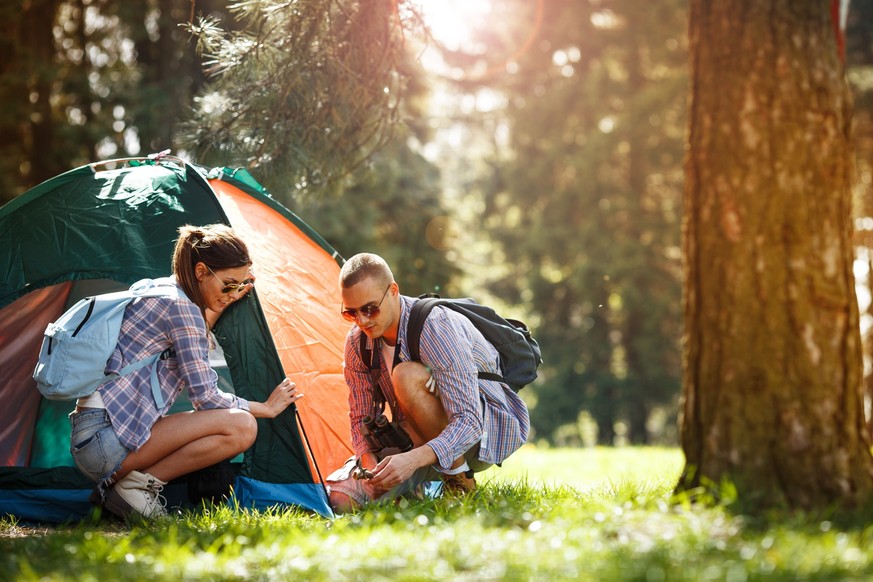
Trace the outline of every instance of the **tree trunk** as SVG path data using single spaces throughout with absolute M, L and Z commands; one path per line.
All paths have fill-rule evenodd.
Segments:
M 16 1 L 4 3 L 0 11 L 2 38 L 0 42 L 0 103 L 4 104 L 0 118 L 0 203 L 59 172 L 55 151 L 56 130 L 52 112 L 52 89 L 57 80 L 53 31 L 59 0 Z
M 861 394 L 861 342 L 854 286 L 850 198 L 853 152 L 850 136 L 851 106 L 844 68 L 840 62 L 828 2 L 783 0 L 692 0 L 690 31 L 692 62 L 692 96 L 685 193 L 686 325 L 682 442 L 687 461 L 680 489 L 731 479 L 743 500 L 769 506 L 815 507 L 833 503 L 848 505 L 867 499 L 873 489 L 873 460 L 864 420 Z

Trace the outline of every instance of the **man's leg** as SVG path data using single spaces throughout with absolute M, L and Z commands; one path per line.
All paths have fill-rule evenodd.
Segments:
M 433 381 L 432 374 L 425 365 L 416 362 L 404 362 L 395 367 L 392 373 L 392 379 L 399 406 L 403 409 L 408 421 L 424 443 L 438 436 L 448 426 L 448 418 L 438 394 L 438 388 Z M 455 491 L 468 491 L 475 488 L 475 480 L 462 474 L 444 476 L 447 485 Z M 456 469 L 461 467 L 467 462 L 462 454 L 452 462 L 451 468 Z
M 415 362 L 404 362 L 395 367 L 392 374 L 392 379 L 399 406 L 405 413 L 408 421 L 421 439 L 426 442 L 438 436 L 448 425 L 447 415 L 440 400 L 436 395 L 435 385 L 432 391 L 427 384 L 431 379 L 431 372 L 422 364 Z

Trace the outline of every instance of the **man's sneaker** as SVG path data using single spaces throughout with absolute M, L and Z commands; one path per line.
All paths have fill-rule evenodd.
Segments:
M 476 489 L 476 482 L 472 471 L 468 471 L 453 475 L 442 474 L 441 476 L 443 483 L 443 491 L 444 495 L 460 496 L 470 493 Z
M 105 507 L 111 512 L 121 517 L 126 517 L 134 513 L 139 514 L 147 518 L 166 516 L 166 499 L 160 494 L 166 483 L 147 473 L 132 471 L 117 483 L 108 494 L 105 501 Z

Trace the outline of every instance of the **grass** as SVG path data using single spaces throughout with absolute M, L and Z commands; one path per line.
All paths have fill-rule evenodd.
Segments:
M 723 506 L 694 505 L 671 499 L 671 490 L 682 465 L 681 453 L 673 449 L 627 449 L 541 450 L 530 448 L 517 453 L 501 467 L 481 475 L 478 493 L 466 498 L 423 501 L 372 507 L 362 512 L 330 520 L 292 510 L 255 513 L 224 508 L 131 525 L 104 522 L 43 530 L 23 529 L 9 520 L 0 520 L 0 580 L 251 580 L 476 580 L 637 580 L 641 581 L 848 580 L 873 579 L 873 530 L 863 516 L 836 518 L 803 514 L 756 516 L 735 515 Z
M 580 449 L 539 449 L 529 445 L 514 454 L 500 467 L 493 467 L 484 473 L 485 478 L 506 482 L 525 481 L 532 485 L 551 487 L 568 486 L 582 490 L 629 481 L 672 488 L 683 466 L 682 452 L 674 448 L 609 448 L 603 447 Z

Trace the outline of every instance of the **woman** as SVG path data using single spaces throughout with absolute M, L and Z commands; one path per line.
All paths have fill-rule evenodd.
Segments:
M 72 427 L 71 452 L 77 467 L 96 483 L 100 501 L 112 513 L 124 517 L 134 513 L 149 517 L 166 515 L 161 489 L 172 479 L 232 457 L 252 446 L 257 433 L 256 418 L 274 418 L 302 396 L 288 377 L 278 385 L 265 402 L 251 402 L 217 389 L 217 375 L 208 364 L 210 341 L 205 317 L 209 313 L 211 320 L 252 288 L 251 260 L 246 246 L 227 225 L 212 225 L 201 227 L 181 226 L 173 257 L 173 277 L 156 280 L 155 284 L 176 286 L 179 292 L 170 296 L 146 297 L 135 300 L 126 309 L 117 346 L 105 369 L 109 374 L 132 362 L 161 351 L 169 357 L 160 361 L 157 370 L 160 395 L 153 394 L 148 367 L 101 385 L 93 395 L 78 400 L 76 410 L 70 415 Z M 166 414 L 184 387 L 195 410 L 183 413 Z

